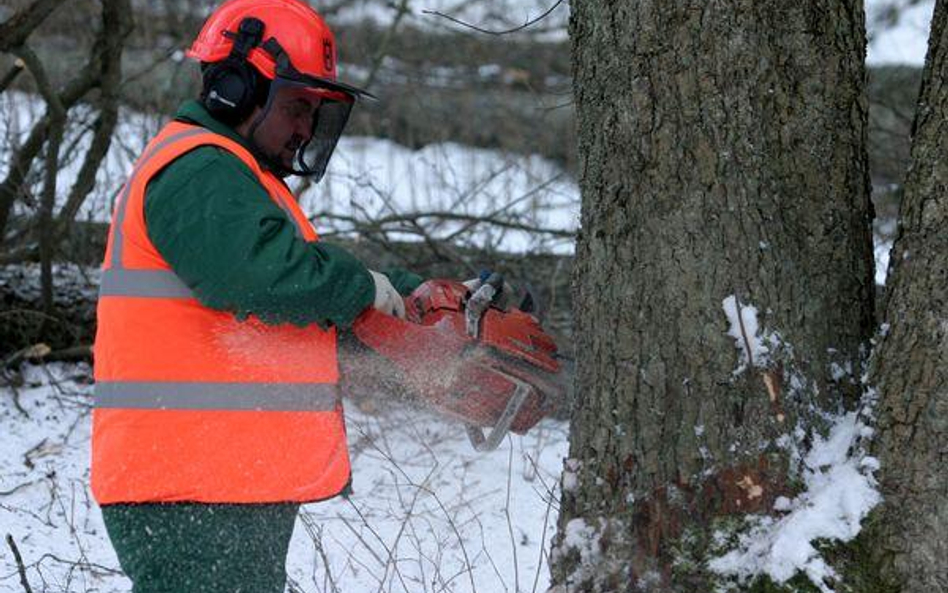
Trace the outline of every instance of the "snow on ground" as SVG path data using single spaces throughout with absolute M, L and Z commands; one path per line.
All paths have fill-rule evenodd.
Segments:
M 288 562 L 289 581 L 296 591 L 387 591 L 402 592 L 545 591 L 548 581 L 546 556 L 555 526 L 558 476 L 567 450 L 566 424 L 548 419 L 524 437 L 512 436 L 494 453 L 476 453 L 470 445 L 461 426 L 402 404 L 379 400 L 377 414 L 362 413 L 349 404 L 346 415 L 354 470 L 353 497 L 304 506 L 293 536 Z M 0 532 L 12 534 L 26 565 L 34 592 L 127 592 L 129 583 L 119 571 L 98 510 L 88 491 L 91 384 L 87 365 L 55 364 L 25 368 L 25 384 L 15 390 L 0 389 Z M 0 542 L 0 591 L 22 591 L 13 558 L 5 542 Z
M 300 203 L 309 215 L 325 214 L 315 220 L 318 232 L 351 232 L 354 224 L 377 219 L 381 216 L 402 217 L 424 213 L 441 213 L 455 217 L 450 221 L 430 216 L 420 221 L 433 239 L 451 237 L 455 243 L 516 253 L 531 252 L 572 253 L 573 238 L 560 238 L 486 224 L 470 224 L 473 218 L 482 217 L 523 225 L 572 232 L 579 226 L 579 190 L 575 182 L 557 165 L 539 156 L 524 156 L 448 143 L 432 144 L 416 151 L 384 139 L 364 137 L 342 137 L 324 180 L 303 190 Z M 109 221 L 114 200 L 144 143 L 160 128 L 161 119 L 123 110 L 114 142 L 97 177 L 97 186 L 78 215 L 80 220 Z M 16 92 L 0 94 L 0 147 L 12 146 L 7 138 L 23 139 L 45 108 L 42 99 Z M 81 164 L 74 159 L 66 161 L 58 179 L 58 197 L 62 204 Z M 391 239 L 422 240 L 410 223 L 393 221 Z M 75 131 L 65 139 L 64 146 L 75 144 L 78 148 L 63 151 L 67 158 L 84 153 L 90 137 L 77 138 Z M 0 177 L 4 176 L 9 166 L 10 150 L 0 148 Z

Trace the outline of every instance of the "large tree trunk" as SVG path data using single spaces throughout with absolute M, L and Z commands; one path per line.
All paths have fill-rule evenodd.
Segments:
M 886 320 L 889 330 L 873 357 L 872 378 L 879 390 L 879 436 L 876 446 L 881 461 L 882 490 L 886 500 L 879 523 L 882 540 L 876 548 L 882 553 L 881 566 L 908 593 L 948 592 L 948 6 L 944 0 L 938 0 L 934 14 L 929 48 L 915 122 L 911 166 L 907 179 L 900 220 L 901 233 L 893 247 Z
M 564 476 L 559 540 L 554 550 L 553 581 L 567 591 L 663 590 L 710 591 L 704 564 L 711 533 L 726 516 L 769 511 L 776 497 L 794 491 L 788 442 L 807 440 L 793 429 L 817 430 L 819 412 L 853 407 L 859 398 L 859 371 L 874 321 L 863 60 L 865 48 L 862 2 L 841 0 L 794 3 L 772 0 L 647 0 L 623 3 L 583 0 L 572 3 L 571 32 L 583 206 L 574 280 L 577 345 L 577 406 L 572 414 L 571 451 Z M 750 361 L 730 336 L 722 302 L 730 296 L 757 308 L 761 328 L 776 335 L 767 355 Z

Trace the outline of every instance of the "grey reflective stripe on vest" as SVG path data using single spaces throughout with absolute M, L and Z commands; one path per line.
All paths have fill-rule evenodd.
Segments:
M 102 273 L 99 296 L 139 297 L 180 299 L 195 298 L 193 293 L 172 271 L 162 270 L 105 269 Z
M 204 410 L 261 411 L 333 411 L 339 401 L 338 387 L 333 384 L 314 384 L 220 383 L 152 382 L 120 381 L 100 382 L 95 383 L 94 404 L 96 408 Z
M 125 184 L 119 198 L 118 208 L 112 226 L 114 233 L 112 243 L 112 250 L 111 267 L 117 269 L 122 267 L 122 256 L 124 239 L 122 229 L 125 220 L 129 193 L 137 175 L 156 154 L 169 144 L 195 135 L 211 133 L 203 128 L 191 128 L 171 135 L 155 145 L 151 150 L 144 154 Z

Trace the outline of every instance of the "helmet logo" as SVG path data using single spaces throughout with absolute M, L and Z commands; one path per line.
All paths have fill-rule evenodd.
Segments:
M 324 67 L 328 75 L 334 71 L 333 49 L 332 42 L 328 39 L 323 39 L 323 47 Z

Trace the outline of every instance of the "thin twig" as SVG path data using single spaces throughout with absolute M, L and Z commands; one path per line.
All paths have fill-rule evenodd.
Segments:
M 313 544 L 314 548 L 319 555 L 325 569 L 325 574 L 330 586 L 332 593 L 340 593 L 340 590 L 332 574 L 331 565 L 323 543 L 323 530 L 322 526 L 316 525 L 311 516 L 303 512 L 300 516 L 302 522 Z M 315 572 L 313 578 L 317 585 L 315 577 Z
M 509 449 L 506 488 L 506 494 L 504 508 L 504 512 L 510 540 L 514 567 L 514 577 L 515 593 L 520 593 L 519 578 L 519 566 L 517 554 L 517 546 L 514 534 L 512 521 L 510 513 L 510 503 L 512 474 L 513 452 L 513 447 L 509 434 L 507 438 L 509 446 Z
M 7 496 L 13 494 L 22 489 L 33 485 L 39 482 L 41 480 L 32 480 L 34 481 L 25 482 L 18 485 L 10 489 L 6 490 L 0 491 L 0 496 Z
M 390 560 L 394 554 L 393 548 L 387 545 L 381 536 L 371 525 L 361 510 L 348 497 L 347 501 L 356 512 L 365 526 L 375 537 L 386 551 Z M 410 591 L 396 563 L 393 568 L 406 593 Z M 379 560 L 383 568 L 382 582 L 386 578 L 389 562 L 387 561 L 383 562 Z
M 531 593 L 536 593 L 544 557 L 546 542 L 546 534 L 548 522 L 552 507 L 552 496 L 550 496 L 547 501 L 544 517 L 543 525 L 540 537 L 539 554 L 533 585 L 531 589 Z
M 312 219 L 321 221 L 332 220 L 351 223 L 361 233 L 382 231 L 386 225 L 401 223 L 409 223 L 413 229 L 403 227 L 394 229 L 400 232 L 418 232 L 414 229 L 421 219 L 436 219 L 442 222 L 446 221 L 469 222 L 473 224 L 466 226 L 459 231 L 454 231 L 447 239 L 453 238 L 457 235 L 466 231 L 472 226 L 478 224 L 486 224 L 512 230 L 518 230 L 560 238 L 575 238 L 575 232 L 559 229 L 542 227 L 516 222 L 489 215 L 478 215 L 444 211 L 424 211 L 390 215 L 374 219 L 369 222 L 364 222 L 353 216 L 338 214 L 327 210 L 314 215 Z M 322 233 L 324 237 L 331 233 Z
M 744 341 L 747 354 L 749 367 L 754 367 L 751 344 L 744 324 L 742 306 L 737 293 L 735 293 L 735 304 L 738 321 L 741 333 Z
M 481 33 L 498 36 L 512 33 L 520 31 L 529 27 L 544 19 L 552 13 L 559 5 L 563 3 L 563 0 L 557 0 L 552 6 L 539 16 L 519 26 L 507 30 L 495 31 L 481 28 L 451 16 L 438 11 L 427 10 L 423 10 L 422 13 L 444 18 L 450 21 Z
M 32 590 L 29 584 L 26 574 L 26 570 L 19 550 L 11 534 L 6 534 L 6 541 L 14 556 L 20 578 L 20 581 L 26 593 L 32 593 Z
M 411 520 L 413 512 L 422 492 L 420 489 L 415 489 L 414 493 L 405 514 L 404 520 L 402 521 L 398 532 L 391 545 L 385 566 L 383 568 L 383 579 L 387 577 L 389 565 L 392 565 L 397 572 L 397 560 L 394 555 L 398 547 L 406 526 Z M 436 468 L 431 468 L 423 483 L 427 483 Z M 380 583 L 377 593 L 383 593 L 383 587 L 384 583 Z M 403 586 L 405 585 L 404 581 L 400 576 Z M 408 593 L 407 587 L 405 592 Z
M 473 567 L 462 536 L 457 525 L 438 495 L 429 487 L 425 483 L 417 484 L 404 470 L 395 460 L 389 452 L 384 451 L 376 446 L 379 453 L 394 465 L 395 470 L 399 472 L 407 482 L 411 486 L 427 493 L 435 502 L 448 523 L 457 541 L 465 563 L 465 568 L 452 578 L 452 580 L 461 574 L 466 572 L 469 578 L 472 593 L 477 593 L 477 588 L 474 580 Z M 358 509 L 353 505 L 364 521 L 365 521 Z
M 409 0 L 401 0 L 396 8 L 396 14 L 383 35 L 375 53 L 369 74 L 363 84 L 364 88 L 371 88 L 373 85 L 384 60 L 388 52 L 389 46 L 404 16 L 410 12 L 408 5 Z

